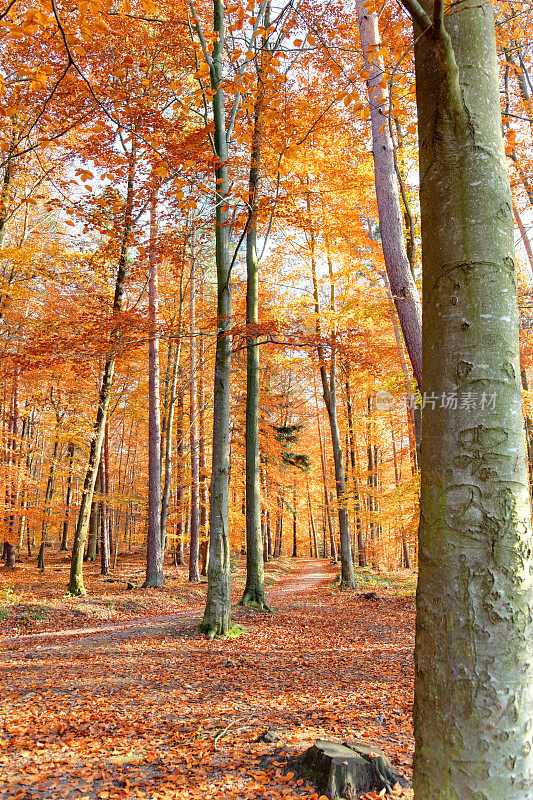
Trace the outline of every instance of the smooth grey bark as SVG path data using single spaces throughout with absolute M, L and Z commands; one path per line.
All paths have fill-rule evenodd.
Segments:
M 200 534 L 200 498 L 199 465 L 198 425 L 197 414 L 197 388 L 196 329 L 196 312 L 195 308 L 196 278 L 196 257 L 194 245 L 194 229 L 191 234 L 191 252 L 189 290 L 190 295 L 189 310 L 190 334 L 190 402 L 189 406 L 190 428 L 189 432 L 190 442 L 191 475 L 190 494 L 190 537 L 189 560 L 189 581 L 196 582 L 200 579 L 198 562 L 199 558 Z
M 56 433 L 50 465 L 44 500 L 44 509 L 42 521 L 41 539 L 37 562 L 37 566 L 40 571 L 44 573 L 44 550 L 47 542 L 48 530 L 51 514 L 51 508 L 54 494 L 55 484 L 55 475 L 57 463 L 59 443 L 59 420 L 56 425 Z
M 391 439 L 393 454 L 393 460 L 395 480 L 395 486 L 398 493 L 398 507 L 397 511 L 402 545 L 402 564 L 406 569 L 411 569 L 412 565 L 403 518 L 399 492 L 401 481 L 400 469 L 398 463 L 396 443 L 392 415 L 390 412 L 389 416 L 391 429 Z
M 309 480 L 307 478 L 307 491 L 308 507 L 310 526 L 311 533 L 312 537 L 311 544 L 311 557 L 318 558 L 318 544 L 315 523 L 313 514 L 309 484 Z
M 533 691 L 533 574 L 531 518 L 523 433 L 518 348 L 518 310 L 511 196 L 503 147 L 494 24 L 491 4 L 461 3 L 446 19 L 441 1 L 435 3 L 433 20 L 415 1 L 403 0 L 415 20 L 415 60 L 419 132 L 424 314 L 423 391 L 436 402 L 426 402 L 423 411 L 422 472 L 416 640 L 414 789 L 416 800 L 522 800 L 533 796 L 533 758 L 531 710 Z
M 223 86 L 224 10 L 223 0 L 214 0 L 214 16 L 213 29 L 219 35 L 213 46 L 213 54 L 209 61 L 211 79 L 215 153 L 217 158 L 217 164 L 215 169 L 217 301 L 217 329 L 213 405 L 212 469 L 210 489 L 210 536 L 207 597 L 201 629 L 210 638 L 228 633 L 231 622 L 231 591 L 228 501 L 229 479 L 229 416 L 231 349 L 231 283 L 228 226 L 228 197 L 230 190 L 227 162 L 228 158 Z
M 94 493 L 90 511 L 87 542 L 87 547 L 84 556 L 84 562 L 92 562 L 96 561 L 97 553 L 98 536 L 99 514 L 99 497 L 101 490 L 100 472 L 98 467 Z
M 181 566 L 184 562 L 184 482 L 184 467 L 183 463 L 184 453 L 184 431 L 183 418 L 184 394 L 181 365 L 178 365 L 178 374 L 179 388 L 177 398 L 177 403 L 176 436 L 177 441 L 176 452 L 176 479 L 177 483 L 176 498 L 176 512 L 177 516 L 176 527 L 175 556 L 175 563 Z
M 353 413 L 350 378 L 348 365 L 347 369 L 345 386 L 346 394 L 348 430 L 350 454 L 350 459 L 354 496 L 354 508 L 356 520 L 356 529 L 357 549 L 358 565 L 362 567 L 366 566 L 366 558 L 364 538 L 361 502 L 357 477 L 357 470 L 354 427 L 353 422 Z
M 199 470 L 200 492 L 200 531 L 201 553 L 201 566 L 200 575 L 207 576 L 208 554 L 208 491 L 206 457 L 206 425 L 204 379 L 204 337 L 200 334 L 199 343 L 199 369 L 198 392 L 199 416 Z M 204 278 L 202 273 L 200 284 L 200 298 L 201 310 L 203 313 L 203 290 Z
M 394 155 L 394 146 L 389 124 L 389 100 L 384 65 L 379 49 L 381 43 L 377 13 L 368 9 L 367 0 L 357 0 L 356 7 L 365 68 L 369 76 L 367 82 L 371 124 L 376 195 L 378 210 L 381 240 L 385 264 L 392 294 L 415 378 L 419 387 L 422 379 L 422 312 L 419 292 L 413 277 L 405 243 L 402 214 Z
M 19 411 L 18 389 L 19 371 L 15 369 L 8 424 L 8 435 L 6 445 L 7 477 L 5 489 L 6 510 L 10 509 L 6 519 L 4 518 L 5 531 L 4 536 L 4 548 L 6 556 L 6 566 L 14 568 L 15 560 L 15 524 L 17 515 L 15 510 L 18 503 L 20 468 L 20 445 L 18 433 Z
M 254 111 L 254 128 L 252 138 L 248 199 L 249 205 L 249 220 L 246 241 L 247 286 L 246 295 L 246 323 L 253 331 L 247 330 L 246 342 L 247 362 L 246 419 L 245 447 L 246 475 L 245 479 L 246 511 L 246 584 L 240 604 L 252 606 L 264 611 L 271 611 L 266 603 L 264 573 L 263 546 L 261 523 L 260 468 L 259 421 L 259 400 L 260 392 L 259 377 L 260 365 L 258 339 L 253 329 L 258 323 L 258 283 L 259 261 L 257 249 L 257 231 L 258 195 L 260 184 L 260 170 L 263 104 L 264 98 L 264 88 L 260 69 L 258 75 L 258 94 Z
M 345 484 L 342 447 L 338 423 L 336 393 L 336 371 L 335 332 L 333 331 L 329 364 L 329 375 L 326 365 L 326 357 L 321 341 L 320 308 L 316 263 L 314 234 L 311 216 L 311 205 L 309 191 L 307 197 L 307 204 L 310 226 L 311 267 L 316 324 L 317 346 L 323 397 L 328 415 L 330 427 L 335 476 L 338 510 L 341 566 L 340 585 L 345 588 L 356 588 L 356 582 L 353 564 L 348 512 L 348 497 Z M 331 312 L 335 312 L 334 295 L 334 286 L 331 261 L 328 254 L 328 261 L 331 295 L 330 304 Z
M 297 492 L 296 485 L 294 485 L 293 490 L 293 548 L 292 557 L 296 558 L 298 554 L 297 553 Z
M 100 541 L 101 575 L 108 575 L 110 567 L 110 552 L 111 548 L 110 537 L 110 521 L 108 501 L 108 480 L 107 475 L 108 461 L 106 455 L 108 432 L 106 423 L 106 430 L 102 455 L 99 468 L 100 474 L 101 495 L 99 507 Z
M 73 442 L 69 442 L 68 447 L 68 457 L 69 455 L 66 498 L 65 505 L 65 517 L 63 523 L 63 530 L 60 551 L 68 551 L 68 532 L 72 493 L 73 471 L 73 465 L 75 449 L 75 446 Z
M 149 269 L 148 284 L 149 316 L 148 369 L 148 522 L 146 568 L 146 575 L 143 588 L 163 586 L 165 580 L 163 564 L 164 552 L 162 544 L 161 525 L 161 435 L 160 404 L 159 342 L 158 327 L 158 269 L 156 248 L 156 221 L 157 199 L 155 193 L 151 202 L 150 217 Z
M 169 345 L 169 359 L 172 363 L 171 377 L 165 416 L 164 434 L 162 452 L 162 462 L 163 484 L 161 506 L 161 545 L 164 557 L 166 545 L 167 525 L 172 475 L 172 440 L 175 406 L 178 395 L 178 376 L 180 380 L 181 414 L 181 432 L 177 433 L 178 446 L 182 447 L 183 427 L 183 393 L 180 368 L 181 354 L 181 339 L 183 300 L 183 270 L 182 268 L 180 280 L 178 318 L 179 320 L 176 349 L 172 358 Z M 176 455 L 180 470 L 183 450 Z M 182 478 L 180 473 L 178 477 L 178 486 L 181 485 Z M 181 501 L 178 506 L 178 516 L 181 506 Z
M 323 442 L 320 421 L 320 415 L 318 407 L 317 398 L 315 393 L 315 400 L 317 419 L 317 428 L 320 452 L 321 468 L 323 481 L 324 501 L 324 509 L 329 533 L 331 556 L 333 562 L 337 565 L 337 551 L 333 527 L 331 512 L 331 507 L 329 497 L 327 474 L 325 456 L 325 440 Z

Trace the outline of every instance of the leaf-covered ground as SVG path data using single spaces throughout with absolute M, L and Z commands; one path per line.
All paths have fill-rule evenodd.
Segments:
M 40 621 L 2 640 L 0 655 L 3 688 L 0 705 L 0 797 L 16 800 L 71 798 L 78 800 L 137 797 L 159 800 L 166 798 L 318 798 L 312 778 L 291 769 L 291 759 L 320 737 L 341 740 L 365 737 L 379 744 L 402 774 L 409 776 L 412 753 L 411 703 L 414 602 L 409 578 L 373 579 L 369 573 L 361 574 L 362 591 L 377 591 L 378 600 L 366 600 L 360 592 L 340 592 L 333 584 L 335 569 L 326 562 L 300 560 L 288 571 L 287 561 L 274 567 L 269 598 L 276 612 L 269 616 L 235 608 L 234 619 L 249 629 L 241 638 L 208 641 L 196 632 L 204 586 L 191 590 L 197 598 L 177 596 L 176 605 L 164 601 L 170 589 L 128 592 L 114 584 L 98 584 L 144 604 L 135 621 L 114 604 L 112 617 L 83 630 L 75 616 L 66 627 L 79 629 L 74 635 L 51 631 L 45 635 Z M 269 744 L 256 741 L 267 728 L 275 728 L 277 740 Z M 98 605 L 102 594 L 88 598 Z

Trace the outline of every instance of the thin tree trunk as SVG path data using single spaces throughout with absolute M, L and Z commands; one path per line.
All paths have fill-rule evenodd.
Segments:
M 210 505 L 210 539 L 207 598 L 201 629 L 210 638 L 228 633 L 231 623 L 231 598 L 228 500 L 229 478 L 229 416 L 231 349 L 231 282 L 228 225 L 228 196 L 230 192 L 227 163 L 228 159 L 223 82 L 225 78 L 223 68 L 224 36 L 224 0 L 214 0 L 214 30 L 218 36 L 213 45 L 213 53 L 210 66 L 211 78 L 215 152 L 217 157 L 217 165 L 215 169 L 217 300 L 217 331 L 213 404 L 213 433 Z
M 184 391 L 181 370 L 179 365 L 178 370 L 179 389 L 177 399 L 177 409 L 176 432 L 177 445 L 176 450 L 176 478 L 177 482 L 176 499 L 176 531 L 175 554 L 175 561 L 176 565 L 182 565 L 184 562 L 184 529 L 183 525 L 184 509 L 184 471 L 183 466 L 184 450 L 183 441 L 184 435 L 183 420 Z
M 59 444 L 59 430 L 56 428 L 56 433 L 45 494 L 40 547 L 38 555 L 37 567 L 43 574 L 45 570 L 44 563 L 44 552 L 47 542 L 48 530 L 51 513 L 51 507 L 54 495 L 55 479 L 55 475 Z
M 319 443 L 324 495 L 324 506 L 327 525 L 329 532 L 331 555 L 332 560 L 336 564 L 338 560 L 337 557 L 337 551 L 333 528 L 328 488 L 327 475 L 324 450 L 325 448 L 325 443 L 322 438 L 320 422 L 320 413 L 319 413 L 317 397 L 315 391 L 315 402 Z
M 105 450 L 105 441 L 99 468 L 100 473 L 101 498 L 99 503 L 100 541 L 101 575 L 108 575 L 110 567 L 110 549 L 109 522 L 106 485 L 107 481 L 104 452 Z
M 263 550 L 261 524 L 259 420 L 259 397 L 260 393 L 259 376 L 260 365 L 258 339 L 254 331 L 247 330 L 246 342 L 247 360 L 246 427 L 246 584 L 240 604 L 257 608 L 263 611 L 270 611 L 266 601 L 265 592 Z M 254 127 L 251 146 L 248 200 L 250 214 L 246 243 L 247 284 L 246 301 L 246 324 L 252 328 L 258 323 L 258 286 L 259 258 L 257 250 L 257 232 L 258 198 L 260 183 L 261 139 L 262 139 L 264 90 L 261 67 L 258 67 L 258 90 L 254 113 Z M 268 27 L 268 9 L 264 27 Z
M 366 557 L 364 541 L 361 502 L 357 478 L 357 466 L 355 446 L 355 436 L 354 432 L 351 388 L 349 376 L 349 371 L 347 374 L 345 386 L 346 393 L 348 429 L 350 452 L 350 459 L 354 496 L 354 507 L 356 522 L 356 532 L 358 556 L 358 563 L 360 567 L 366 566 Z
M 146 575 L 143 587 L 158 587 L 163 585 L 165 581 L 163 566 L 164 553 L 161 532 L 161 442 L 159 352 L 158 315 L 158 268 L 156 248 L 156 225 L 157 197 L 155 193 L 151 199 L 150 220 L 149 274 L 148 285 L 149 309 L 149 346 L 148 359 L 149 363 L 148 398 L 148 519 Z
M 532 245 L 518 209 L 515 203 L 513 201 L 513 212 L 521 237 L 523 245 L 527 255 L 529 268 L 527 272 L 527 280 L 530 287 L 533 285 L 533 252 Z
M 296 484 L 293 489 L 293 548 L 292 557 L 297 558 L 297 499 Z
M 72 494 L 73 466 L 75 447 L 74 442 L 69 442 L 68 447 L 68 454 L 69 458 L 65 510 L 65 516 L 63 524 L 63 532 L 60 550 L 63 551 L 68 551 L 68 533 L 70 513 Z
M 207 570 L 209 549 L 208 530 L 208 496 L 207 473 L 205 445 L 206 441 L 206 425 L 204 379 L 204 337 L 200 334 L 199 341 L 199 370 L 198 393 L 199 415 L 199 474 L 200 496 L 200 530 L 201 552 L 201 576 L 207 576 Z M 203 313 L 203 285 L 204 279 L 202 274 L 200 285 L 200 296 L 201 310 Z
M 309 486 L 309 482 L 307 479 L 307 490 L 308 506 L 311 529 L 312 537 L 312 550 L 313 548 L 312 556 L 318 559 L 318 544 L 315 523 L 312 508 L 310 490 Z
M 85 476 L 71 556 L 71 566 L 68 590 L 71 595 L 82 595 L 86 593 L 83 581 L 83 554 L 88 530 L 90 513 L 102 447 L 115 367 L 116 354 L 120 339 L 120 318 L 122 307 L 122 299 L 126 274 L 128 249 L 132 230 L 135 149 L 133 143 L 130 158 L 125 211 L 125 219 L 118 266 L 112 311 L 114 320 L 114 326 L 110 340 L 110 350 L 106 360 L 100 388 L 97 413 L 93 435 L 91 439 L 89 459 Z
M 348 507 L 348 501 L 345 484 L 341 441 L 338 424 L 336 396 L 336 360 L 333 335 L 332 339 L 331 354 L 329 366 L 329 377 L 326 367 L 325 356 L 321 341 L 320 310 L 316 264 L 314 235 L 311 211 L 310 193 L 307 191 L 307 205 L 309 218 L 311 222 L 310 232 L 311 242 L 311 264 L 315 314 L 316 320 L 315 324 L 317 337 L 317 345 L 324 402 L 327 410 L 330 426 L 335 475 L 338 510 L 339 530 L 341 557 L 341 578 L 340 585 L 345 588 L 355 588 L 356 583 L 351 550 L 351 540 L 349 528 Z M 330 306 L 334 312 L 334 287 L 331 262 L 328 252 L 328 264 L 330 272 L 331 301 Z
M 200 541 L 200 495 L 199 462 L 198 426 L 197 415 L 197 389 L 196 332 L 195 294 L 196 290 L 196 255 L 194 245 L 194 229 L 191 235 L 190 279 L 189 284 L 190 301 L 189 305 L 190 337 L 190 403 L 189 407 L 190 425 L 190 441 L 191 477 L 190 498 L 190 538 L 189 561 L 189 581 L 196 582 L 200 579 L 198 564 Z
M 529 483 L 530 496 L 533 501 L 533 421 L 532 421 L 528 411 L 526 410 L 524 417 L 524 425 L 526 437 L 528 467 Z M 521 381 L 522 387 L 525 391 L 529 391 L 527 377 L 525 369 L 521 369 Z
M 385 264 L 392 294 L 415 378 L 419 387 L 422 380 L 422 313 L 419 293 L 414 280 L 405 244 L 402 215 L 394 158 L 394 146 L 388 122 L 390 100 L 388 94 L 383 58 L 380 51 L 380 38 L 377 13 L 370 10 L 366 0 L 356 0 L 357 14 L 367 80 L 372 136 L 375 184 L 381 239 Z

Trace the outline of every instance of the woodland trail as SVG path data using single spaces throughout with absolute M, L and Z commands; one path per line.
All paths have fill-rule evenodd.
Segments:
M 180 622 L 200 622 L 201 616 L 198 609 L 188 609 L 171 614 L 148 617 L 144 616 L 137 619 L 89 627 L 67 629 L 4 637 L 0 637 L 0 647 L 9 647 L 13 645 L 36 642 L 43 640 L 78 638 L 83 637 L 86 646 L 89 639 L 109 634 L 111 638 L 138 638 L 144 635 L 157 635 L 158 630 L 163 635 L 167 630 L 167 626 Z M 335 568 L 330 562 L 313 559 L 296 559 L 291 572 L 270 591 L 268 596 L 286 603 L 288 597 L 302 592 L 306 592 L 325 581 L 331 581 L 336 573 Z M 241 610 L 236 606 L 237 613 Z M 246 615 L 246 610 L 242 611 Z
M 138 620 L 96 633 L 83 629 L 74 635 L 27 642 L 4 641 L 0 657 L 2 692 L 0 705 L 0 798 L 15 800 L 101 800 L 136 797 L 152 800 L 210 800 L 214 798 L 317 798 L 316 789 L 293 769 L 289 760 L 319 738 L 369 738 L 384 749 L 398 769 L 409 775 L 412 749 L 411 702 L 414 599 L 380 592 L 378 601 L 367 602 L 356 592 L 341 592 L 332 584 L 336 569 L 326 561 L 301 560 L 267 595 L 276 613 L 260 614 L 235 606 L 233 618 L 249 629 L 241 638 L 208 641 L 196 631 L 199 610 L 172 615 L 172 621 Z M 273 745 L 257 741 L 267 728 L 275 728 L 278 739 Z

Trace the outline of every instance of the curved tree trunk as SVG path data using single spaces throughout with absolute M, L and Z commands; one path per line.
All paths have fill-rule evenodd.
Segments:
M 115 321 L 115 325 L 111 335 L 110 352 L 106 360 L 99 393 L 97 413 L 90 445 L 89 459 L 85 476 L 72 550 L 70 576 L 68 590 L 71 595 L 82 595 L 86 593 L 83 581 L 83 554 L 88 530 L 90 513 L 101 454 L 107 416 L 115 367 L 116 353 L 120 337 L 120 318 L 127 264 L 127 255 L 133 224 L 132 215 L 133 207 L 135 149 L 133 144 L 130 159 L 125 210 L 125 218 L 115 288 L 112 311 Z
M 388 120 L 390 99 L 388 95 L 383 60 L 379 50 L 381 42 L 378 25 L 378 16 L 376 12 L 370 12 L 367 0 L 356 0 L 357 14 L 365 67 L 369 76 L 367 80 L 373 147 L 375 185 L 381 240 L 385 264 L 392 294 L 415 378 L 419 387 L 422 380 L 422 313 L 419 292 L 414 280 L 404 238 L 403 219 L 394 160 L 394 144 L 390 132 Z

